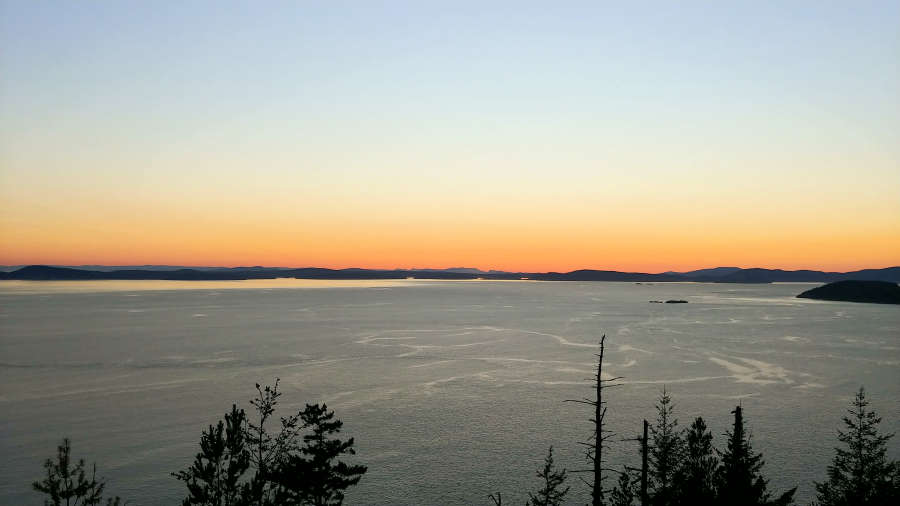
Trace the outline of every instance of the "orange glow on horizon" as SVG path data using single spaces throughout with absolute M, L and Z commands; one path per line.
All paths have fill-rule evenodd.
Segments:
M 105 265 L 267 266 L 278 267 L 370 268 L 375 269 L 469 267 L 526 272 L 565 271 L 588 269 L 646 272 L 682 271 L 719 266 L 727 266 L 844 271 L 900 265 L 900 234 L 863 230 L 839 235 L 825 232 L 799 234 L 786 229 L 706 235 L 703 229 L 660 229 L 648 231 L 609 227 L 605 230 L 577 229 L 547 229 L 530 231 L 528 226 L 518 225 L 470 227 L 464 224 L 455 226 L 370 228 L 366 224 L 310 225 L 293 227 L 275 223 L 254 226 L 209 223 L 171 228 L 164 222 L 149 222 L 137 230 L 126 223 L 95 225 L 69 223 L 61 230 L 55 227 L 30 227 L 14 231 L 4 230 L 0 251 L 0 264 Z

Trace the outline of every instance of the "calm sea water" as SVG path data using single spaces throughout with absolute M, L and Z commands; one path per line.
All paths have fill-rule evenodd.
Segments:
M 886 431 L 900 431 L 900 307 L 811 301 L 792 298 L 810 285 L 790 284 L 760 285 L 509 282 L 332 282 L 280 280 L 235 282 L 0 282 L 0 504 L 41 504 L 28 484 L 42 475 L 41 465 L 64 435 L 72 438 L 74 454 L 97 462 L 110 491 L 139 504 L 177 504 L 184 488 L 168 474 L 190 465 L 202 429 L 220 418 L 234 401 L 247 407 L 256 383 L 282 378 L 282 414 L 297 410 L 306 402 L 325 401 L 345 423 L 345 433 L 356 438 L 358 457 L 371 470 L 348 495 L 348 504 L 490 504 L 488 494 L 499 490 L 510 503 L 521 503 L 537 485 L 534 475 L 549 445 L 556 447 L 557 462 L 573 470 L 585 466 L 578 443 L 590 434 L 587 407 L 563 401 L 592 395 L 588 382 L 600 334 L 607 334 L 607 371 L 625 379 L 608 394 L 610 427 L 625 439 L 638 433 L 643 418 L 654 419 L 654 401 L 664 386 L 673 396 L 682 426 L 702 413 L 722 447 L 734 405 L 743 404 L 756 449 L 764 453 L 766 473 L 776 491 L 799 485 L 798 497 L 804 502 L 812 498 L 812 481 L 823 478 L 842 415 L 856 389 L 863 383 Z M 610 465 L 638 464 L 635 442 L 613 442 Z M 584 501 L 587 489 L 575 479 L 571 499 Z M 687 305 L 648 304 L 648 300 L 687 299 Z M 892 458 L 900 458 L 900 438 L 890 445 Z

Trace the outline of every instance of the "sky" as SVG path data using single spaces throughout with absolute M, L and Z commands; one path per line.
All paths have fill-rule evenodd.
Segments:
M 93 2 L 0 0 L 0 264 L 241 265 L 395 268 L 459 266 L 524 271 L 562 271 L 587 268 L 656 272 L 718 266 L 849 270 L 900 265 L 900 1 L 564 2 L 495 1 Z

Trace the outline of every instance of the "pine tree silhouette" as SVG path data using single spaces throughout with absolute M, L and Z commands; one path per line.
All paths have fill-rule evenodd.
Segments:
M 675 476 L 675 481 L 677 485 L 677 504 L 684 505 L 709 506 L 715 504 L 716 494 L 716 470 L 718 466 L 718 462 L 712 442 L 713 435 L 708 429 L 702 417 L 697 417 L 685 435 L 685 451 L 681 465 Z
M 732 431 L 726 433 L 728 440 L 726 450 L 721 453 L 721 465 L 718 471 L 719 504 L 734 506 L 759 506 L 764 505 L 783 506 L 793 503 L 793 498 L 796 488 L 789 490 L 773 501 L 767 489 L 767 480 L 760 474 L 764 463 L 761 454 L 756 454 L 752 449 L 750 437 L 745 431 L 742 410 L 741 406 L 737 406 L 733 412 L 734 416 L 734 423 Z
M 274 387 L 256 385 L 257 397 L 250 401 L 259 418 L 251 423 L 243 410 L 234 405 L 223 421 L 202 432 L 200 444 L 201 449 L 190 468 L 171 474 L 188 486 L 188 497 L 183 500 L 183 505 L 224 506 L 260 506 L 341 505 L 345 489 L 357 483 L 366 471 L 366 466 L 348 464 L 335 460 L 344 455 L 353 455 L 354 438 L 344 441 L 330 436 L 340 432 L 342 424 L 325 405 L 309 404 L 295 415 L 280 418 L 281 426 L 277 432 L 271 431 L 266 424 L 273 417 L 280 394 L 277 379 Z
M 650 475 L 651 480 L 650 504 L 657 506 L 668 506 L 674 503 L 676 489 L 674 480 L 684 452 L 684 444 L 677 420 L 674 416 L 674 408 L 671 398 L 664 388 L 657 403 L 657 420 L 655 425 L 651 426 L 651 441 L 649 453 Z
M 57 447 L 57 460 L 47 459 L 43 465 L 48 475 L 44 480 L 31 483 L 33 490 L 51 496 L 43 501 L 46 506 L 98 506 L 104 503 L 102 495 L 105 486 L 105 480 L 96 478 L 96 464 L 92 465 L 91 478 L 87 478 L 85 470 L 85 462 L 82 458 L 72 466 L 70 439 L 64 438 L 62 444 Z M 105 505 L 117 506 L 121 503 L 119 497 L 107 498 Z
M 245 433 L 246 414 L 233 405 L 231 412 L 226 414 L 224 422 L 220 420 L 215 427 L 211 425 L 202 433 L 200 444 L 201 450 L 196 456 L 193 464 L 188 469 L 173 473 L 174 477 L 186 484 L 189 495 L 182 501 L 184 506 L 196 505 L 211 506 L 241 506 L 249 503 L 249 485 L 241 481 L 242 476 L 250 465 L 250 453 L 246 446 Z
M 544 467 L 537 473 L 537 477 L 543 480 L 543 487 L 535 494 L 529 493 L 529 500 L 525 506 L 559 506 L 563 504 L 563 499 L 569 491 L 570 487 L 562 488 L 567 478 L 566 469 L 558 470 L 554 466 L 553 449 L 551 445 L 545 458 Z
M 835 449 L 835 455 L 828 469 L 828 481 L 816 484 L 818 504 L 822 506 L 871 506 L 892 505 L 900 503 L 900 463 L 886 460 L 886 443 L 894 434 L 879 434 L 878 425 L 881 421 L 874 411 L 867 409 L 869 402 L 865 399 L 865 390 L 861 387 L 855 397 L 847 416 L 843 417 L 846 430 L 838 432 L 838 440 L 845 445 Z
M 351 465 L 337 459 L 344 455 L 355 455 L 353 438 L 343 441 L 331 436 L 339 433 L 343 424 L 340 420 L 334 420 L 334 411 L 328 411 L 326 405 L 308 405 L 300 415 L 304 425 L 312 430 L 312 434 L 307 434 L 303 437 L 305 444 L 298 455 L 294 454 L 287 456 L 277 475 L 276 479 L 282 487 L 278 504 L 307 504 L 317 506 L 336 506 L 342 504 L 345 490 L 359 482 L 368 467 L 361 465 Z
M 633 474 L 633 470 L 626 468 L 619 474 L 617 485 L 610 491 L 609 502 L 610 506 L 633 506 L 635 501 L 639 496 L 640 492 L 638 488 L 640 481 L 640 477 Z
M 299 443 L 304 427 L 300 419 L 300 413 L 280 418 L 281 426 L 279 432 L 273 432 L 267 427 L 267 423 L 274 415 L 281 393 L 278 389 L 280 380 L 276 379 L 274 386 L 262 387 L 256 383 L 257 397 L 249 400 L 257 415 L 256 421 L 249 421 L 246 425 L 246 438 L 250 451 L 251 466 L 255 472 L 249 482 L 250 503 L 256 506 L 274 506 L 279 493 L 275 478 L 280 464 L 291 454 L 297 454 L 301 451 Z

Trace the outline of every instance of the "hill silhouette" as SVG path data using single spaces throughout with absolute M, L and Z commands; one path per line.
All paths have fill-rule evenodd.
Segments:
M 483 271 L 465 268 L 437 269 L 397 269 L 391 270 L 352 268 L 345 269 L 264 267 L 260 266 L 225 268 L 204 267 L 182 268 L 163 268 L 91 269 L 38 265 L 31 265 L 9 272 L 0 272 L 0 279 L 41 281 L 48 280 L 234 280 L 287 278 L 310 279 L 434 279 L 457 280 L 516 280 L 526 278 L 531 280 L 554 281 L 670 282 L 770 283 L 775 282 L 813 282 L 824 283 L 847 280 L 900 282 L 900 267 L 861 270 L 844 273 L 807 270 L 788 271 L 777 269 L 723 267 L 686 272 L 647 273 L 584 269 L 567 272 L 527 272 Z
M 821 300 L 893 304 L 900 304 L 900 287 L 897 283 L 880 281 L 846 280 L 827 284 L 801 293 L 796 297 Z
M 890 267 L 883 269 L 868 269 L 844 273 L 807 270 L 786 271 L 779 269 L 766 269 L 760 268 L 742 269 L 717 279 L 718 282 L 747 283 L 794 282 L 820 282 L 825 283 L 843 280 L 860 280 L 900 282 L 900 267 Z

